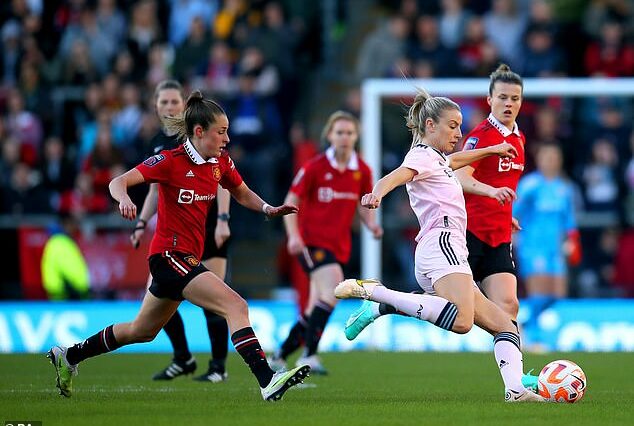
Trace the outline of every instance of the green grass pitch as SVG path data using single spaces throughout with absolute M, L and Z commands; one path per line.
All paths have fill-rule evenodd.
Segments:
M 69 399 L 59 396 L 54 386 L 54 370 L 44 355 L 0 355 L 0 420 L 34 420 L 43 422 L 43 426 L 62 425 L 114 425 L 119 426 L 168 425 L 426 425 L 502 424 L 507 425 L 611 425 L 634 424 L 634 353 L 580 353 L 525 355 L 525 367 L 539 369 L 550 360 L 567 359 L 575 361 L 584 369 L 588 379 L 588 390 L 583 400 L 576 404 L 507 404 L 503 402 L 503 384 L 491 353 L 411 353 L 354 352 L 322 354 L 322 358 L 330 373 L 327 377 L 312 376 L 307 379 L 303 388 L 289 390 L 282 401 L 273 404 L 262 401 L 256 381 L 236 354 L 232 354 L 228 362 L 229 380 L 222 384 L 201 383 L 191 380 L 192 375 L 169 382 L 153 382 L 150 377 L 169 362 L 167 354 L 112 354 L 85 361 L 80 367 L 80 374 L 75 379 L 73 396 Z M 199 373 L 204 372 L 209 355 L 198 353 Z

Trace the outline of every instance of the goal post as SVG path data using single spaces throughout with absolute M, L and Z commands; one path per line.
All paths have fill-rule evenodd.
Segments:
M 417 87 L 425 88 L 432 96 L 465 97 L 485 97 L 488 93 L 490 79 L 368 79 L 362 83 L 362 132 L 361 149 L 365 160 L 372 169 L 374 181 L 380 178 L 382 149 L 381 132 L 381 102 L 384 97 L 414 97 Z M 601 96 L 634 97 L 634 78 L 524 78 L 524 98 L 553 96 L 574 97 Z M 361 233 L 361 278 L 382 278 L 381 240 L 375 240 L 367 229 L 363 227 Z M 381 209 L 377 209 L 377 220 L 381 223 Z

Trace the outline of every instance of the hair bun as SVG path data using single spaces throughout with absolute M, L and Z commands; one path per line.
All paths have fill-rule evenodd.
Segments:
M 187 100 L 186 105 L 188 106 L 195 102 L 200 102 L 204 99 L 202 94 L 200 90 L 194 90 L 189 96 Z

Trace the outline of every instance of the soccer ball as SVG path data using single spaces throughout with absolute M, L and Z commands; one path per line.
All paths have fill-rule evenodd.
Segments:
M 566 360 L 558 360 L 548 363 L 541 371 L 538 378 L 538 393 L 548 401 L 559 402 L 574 403 L 582 399 L 586 389 L 587 383 L 585 374 L 581 368 L 573 362 Z

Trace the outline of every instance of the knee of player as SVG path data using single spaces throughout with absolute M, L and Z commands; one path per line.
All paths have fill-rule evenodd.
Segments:
M 504 301 L 504 309 L 508 315 L 509 314 L 512 318 L 517 318 L 518 313 L 519 309 L 519 301 L 517 297 L 513 296 L 514 297 L 510 297 Z
M 464 315 L 465 316 L 458 315 L 455 321 L 451 330 L 458 334 L 466 334 L 472 329 L 474 321 L 472 316 L 470 319 L 468 316 Z
M 248 316 L 248 305 L 245 299 L 236 294 L 236 297 L 232 298 L 230 305 L 227 310 L 231 313 L 235 315 L 242 316 Z

